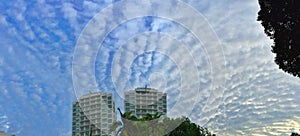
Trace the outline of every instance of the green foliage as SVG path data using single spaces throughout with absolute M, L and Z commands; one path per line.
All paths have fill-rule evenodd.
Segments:
M 121 132 L 121 136 L 163 136 L 161 135 L 170 136 L 212 136 L 214 135 L 205 128 L 203 128 L 196 124 L 191 122 L 188 118 L 180 118 L 172 119 L 165 116 L 163 116 L 159 113 L 153 114 L 155 115 L 147 114 L 143 117 L 138 119 L 130 112 L 125 112 L 124 114 L 120 112 L 120 113 L 122 117 L 122 123 L 120 122 L 116 122 L 113 126 L 111 130 L 112 131 L 117 130 L 117 134 Z M 121 123 L 122 124 L 121 129 L 116 129 L 120 127 Z
M 174 130 L 167 135 L 165 136 L 211 136 L 215 135 L 213 134 L 210 132 L 209 132 L 207 128 L 200 127 L 200 126 L 196 124 L 191 122 L 188 118 L 184 118 L 186 119 Z
M 272 47 L 272 52 L 276 54 L 275 61 L 276 64 L 279 65 L 279 68 L 295 76 L 300 77 L 300 37 L 299 39 L 300 33 L 300 0 L 258 0 L 261 9 L 258 13 L 257 21 L 261 21 L 262 26 L 265 28 L 265 32 L 270 38 L 274 40 L 274 44 Z

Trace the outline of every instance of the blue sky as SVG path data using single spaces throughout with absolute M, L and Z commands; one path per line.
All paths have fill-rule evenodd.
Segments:
M 124 91 L 147 84 L 153 87 L 168 93 L 168 116 L 187 115 L 195 122 L 208 128 L 219 135 L 244 135 L 250 133 L 254 135 L 275 135 L 288 134 L 292 131 L 300 132 L 300 109 L 299 79 L 282 72 L 273 61 L 274 57 L 270 50 L 272 41 L 265 36 L 262 26 L 256 20 L 259 7 L 258 2 L 254 0 L 224 0 L 220 1 L 202 0 L 185 0 L 181 2 L 159 2 L 155 0 L 150 3 L 146 1 L 117 1 L 104 0 L 98 1 L 80 0 L 76 1 L 70 0 L 63 1 L 53 0 L 25 1 L 17 0 L 0 2 L 0 114 L 0 130 L 22 136 L 43 135 L 47 136 L 58 135 L 63 136 L 71 134 L 71 103 L 79 96 L 90 91 L 97 91 L 114 93 L 117 107 L 122 107 L 122 95 Z

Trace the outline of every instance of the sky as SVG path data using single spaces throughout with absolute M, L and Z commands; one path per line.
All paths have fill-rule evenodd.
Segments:
M 97 91 L 114 94 L 116 107 L 122 107 L 123 95 L 125 91 L 146 85 L 164 92 L 168 93 L 168 117 L 187 116 L 194 122 L 207 128 L 218 135 L 289 135 L 292 131 L 300 132 L 300 95 L 300 80 L 280 70 L 274 62 L 274 55 L 271 51 L 272 42 L 264 33 L 263 27 L 256 20 L 259 9 L 258 0 L 224 0 L 220 1 L 204 0 L 166 0 L 162 2 L 158 0 L 98 0 L 67 0 L 63 1 L 55 0 L 0 1 L 0 120 L 0 129 L 19 136 L 50 135 L 67 136 L 71 135 L 72 102 L 82 95 L 91 92 Z

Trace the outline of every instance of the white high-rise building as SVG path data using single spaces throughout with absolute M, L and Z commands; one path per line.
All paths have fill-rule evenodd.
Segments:
M 139 118 L 143 117 L 145 115 L 148 113 L 153 115 L 157 112 L 165 115 L 167 112 L 167 97 L 166 93 L 160 92 L 158 90 L 151 88 L 143 87 L 145 88 L 137 88 L 134 90 L 132 90 L 125 92 L 125 98 L 124 102 L 125 112 L 129 112 L 130 111 Z
M 112 125 L 116 120 L 115 107 L 113 99 L 112 94 L 106 94 L 98 92 L 94 92 L 96 93 L 91 93 L 83 96 L 78 99 L 77 101 L 73 102 L 72 131 L 72 136 L 90 136 L 90 131 L 92 134 L 92 136 L 114 136 L 116 132 L 110 132 L 111 127 Z

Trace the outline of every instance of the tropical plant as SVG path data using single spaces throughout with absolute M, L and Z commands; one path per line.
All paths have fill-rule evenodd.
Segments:
M 188 118 L 185 117 L 172 119 L 167 117 L 166 116 L 159 113 L 153 114 L 155 115 L 149 114 L 147 114 L 141 118 L 136 118 L 133 114 L 132 116 L 132 112 L 128 112 L 122 113 L 120 109 L 118 108 L 119 111 L 123 121 L 115 122 L 111 129 L 111 131 L 116 131 L 117 136 L 118 135 L 125 136 L 163 136 L 161 135 L 168 136 L 211 136 L 215 135 L 210 132 L 209 132 L 207 128 L 200 127 L 200 126 L 196 124 L 191 122 Z

